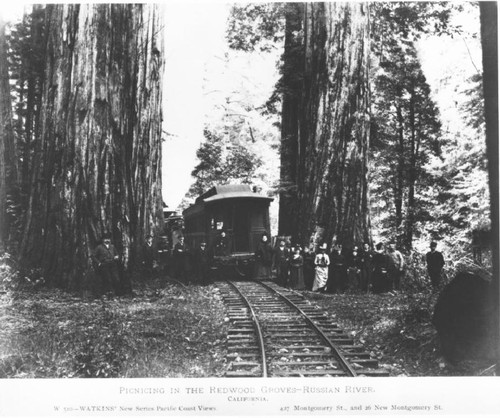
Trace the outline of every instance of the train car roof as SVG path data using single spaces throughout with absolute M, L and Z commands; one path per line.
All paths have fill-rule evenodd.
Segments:
M 243 198 L 262 199 L 270 201 L 274 199 L 269 197 L 261 195 L 253 191 L 252 190 L 249 185 L 239 184 L 241 185 L 221 185 L 215 186 L 210 189 L 206 192 L 201 195 L 196 199 L 196 203 L 202 203 L 200 202 L 208 203 L 224 199 L 234 199 Z

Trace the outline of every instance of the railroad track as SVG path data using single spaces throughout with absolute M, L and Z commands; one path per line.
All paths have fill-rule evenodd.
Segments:
M 278 377 L 307 376 L 327 377 L 342 376 L 387 376 L 388 372 L 378 368 L 378 361 L 370 357 L 362 345 L 359 345 L 334 323 L 327 313 L 312 304 L 300 294 L 281 287 L 272 282 L 244 281 L 226 281 L 217 283 L 226 304 L 230 325 L 228 336 L 228 367 L 225 377 Z

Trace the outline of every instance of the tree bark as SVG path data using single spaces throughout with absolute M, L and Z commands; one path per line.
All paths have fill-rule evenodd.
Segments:
M 491 296 L 492 312 L 496 325 L 493 340 L 497 342 L 496 350 L 497 366 L 497 375 L 500 370 L 500 347 L 498 343 L 500 339 L 499 320 L 499 277 L 500 272 L 499 263 L 499 196 L 498 133 L 498 51 L 497 2 L 486 1 L 479 2 L 480 10 L 481 33 L 483 72 L 483 84 L 485 103 L 486 142 L 487 148 L 492 230 L 492 243 L 493 279 Z
M 297 216 L 292 235 L 305 245 L 314 236 L 314 240 L 331 242 L 337 239 L 347 246 L 369 239 L 369 223 L 367 177 L 367 150 L 370 120 L 368 103 L 369 99 L 368 78 L 369 26 L 367 5 L 359 3 L 309 3 L 304 6 L 303 22 L 304 44 L 304 65 L 299 71 L 303 72 L 302 93 L 299 107 L 298 140 L 298 161 L 293 162 L 299 169 L 297 173 L 297 200 L 293 206 Z M 291 116 L 284 107 L 283 120 Z
M 22 164 L 20 172 L 20 184 L 22 192 L 22 204 L 25 208 L 28 204 L 27 200 L 29 193 L 30 178 L 32 171 L 32 157 L 35 139 L 39 137 L 40 133 L 39 119 L 39 111 L 41 107 L 43 78 L 44 76 L 45 39 L 44 35 L 45 7 L 40 5 L 33 5 L 30 22 L 29 49 L 29 56 L 23 55 L 21 64 L 24 77 L 20 82 L 25 88 L 26 100 L 20 99 L 21 106 L 25 106 L 24 110 L 25 118 L 19 117 L 19 135 L 23 137 L 22 156 Z
M 153 233 L 162 226 L 161 172 L 161 96 L 163 61 L 162 26 L 157 5 L 108 4 L 83 4 L 79 5 L 48 5 L 46 12 L 47 54 L 41 113 L 41 138 L 37 140 L 29 203 L 21 249 L 21 265 L 41 268 L 45 279 L 57 286 L 73 289 L 88 288 L 95 278 L 90 255 L 104 232 L 110 232 L 115 245 L 122 254 L 125 273 L 130 272 L 131 262 L 146 234 Z
M 413 234 L 415 219 L 415 195 L 417 162 L 416 145 L 417 140 L 416 137 L 415 110 L 415 92 L 413 87 L 409 87 L 410 98 L 409 103 L 409 118 L 410 140 L 410 152 L 408 172 L 408 189 L 407 212 L 405 227 L 405 239 L 404 246 L 407 251 L 412 249 Z
M 17 187 L 18 179 L 18 169 L 16 148 L 12 118 L 12 109 L 7 54 L 7 47 L 5 35 L 5 24 L 0 15 L 0 251 L 3 251 L 8 240 L 10 227 L 9 218 L 7 214 L 7 201 L 13 190 Z
M 300 169 L 301 161 L 299 154 L 298 133 L 301 92 L 303 73 L 301 69 L 304 57 L 304 52 L 302 46 L 302 38 L 299 34 L 302 27 L 303 4 L 299 3 L 287 3 L 285 7 L 285 32 L 284 61 L 281 84 L 283 92 L 282 103 L 281 143 L 280 158 L 281 162 L 280 171 L 280 190 L 279 223 L 278 228 L 280 236 L 290 236 L 296 234 L 296 212 L 298 173 Z
M 400 243 L 400 232 L 403 221 L 403 201 L 404 179 L 404 169 L 405 161 L 404 157 L 405 153 L 404 140 L 404 122 L 401 105 L 399 102 L 396 106 L 398 129 L 398 157 L 395 184 L 395 195 L 394 199 L 395 205 L 395 229 L 398 242 L 398 246 Z

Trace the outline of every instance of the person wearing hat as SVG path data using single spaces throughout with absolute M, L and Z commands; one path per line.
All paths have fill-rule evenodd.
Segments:
M 298 245 L 296 245 L 293 250 L 293 254 L 290 258 L 290 288 L 300 290 L 304 290 L 305 287 L 304 283 L 303 266 L 304 262 L 303 258 L 301 254 L 301 247 Z
M 427 270 L 434 290 L 438 288 L 441 280 L 441 272 L 443 267 L 445 263 L 442 253 L 436 250 L 437 244 L 436 242 L 430 242 L 430 251 L 426 255 Z
M 347 282 L 349 291 L 354 291 L 359 290 L 360 286 L 361 268 L 362 268 L 361 259 L 361 255 L 358 246 L 355 245 L 350 252 L 346 262 L 347 266 Z
M 104 234 L 102 238 L 102 242 L 97 246 L 94 252 L 94 259 L 97 266 L 97 271 L 100 278 L 101 294 L 118 294 L 120 290 L 120 284 L 119 267 L 118 265 L 120 258 L 119 254 L 115 247 L 111 242 L 111 234 Z
M 376 244 L 375 251 L 373 254 L 372 265 L 373 265 L 372 284 L 373 285 L 372 289 L 374 293 L 378 293 L 385 292 L 391 290 L 389 284 L 390 284 L 388 276 L 389 264 L 389 260 L 387 255 L 385 251 L 383 243 L 379 242 L 381 243 Z
M 303 270 L 305 286 L 306 290 L 311 290 L 314 282 L 315 270 L 314 259 L 315 261 L 315 254 L 313 250 L 312 250 L 306 245 L 304 248 L 303 255 L 304 263 Z
M 288 280 L 289 262 L 290 254 L 290 250 L 286 246 L 285 240 L 280 240 L 278 247 L 274 250 L 272 266 L 276 269 L 277 278 L 277 282 L 279 285 L 284 287 L 287 286 Z
M 345 290 L 347 286 L 347 273 L 346 258 L 344 254 L 343 247 L 341 243 L 337 242 L 330 254 L 330 260 L 328 282 L 327 281 L 326 291 L 329 293 L 334 293 L 337 291 L 341 292 Z
M 176 279 L 186 283 L 189 281 L 188 274 L 188 270 L 189 258 L 188 249 L 185 243 L 183 236 L 180 236 L 178 240 L 173 249 L 173 255 L 172 253 L 173 260 L 174 274 Z
M 326 244 L 322 244 L 319 249 L 319 253 L 316 255 L 314 265 L 315 263 L 315 278 L 313 286 L 312 291 L 324 291 L 328 280 L 328 268 L 330 261 L 328 254 L 326 254 L 327 246 Z
M 256 263 L 257 271 L 257 278 L 265 280 L 271 279 L 272 272 L 271 272 L 273 253 L 269 238 L 267 233 L 263 233 L 261 240 L 258 245 L 255 254 Z
M 363 248 L 361 252 L 361 263 L 360 286 L 360 290 L 364 292 L 369 292 L 372 285 L 372 280 L 371 282 L 373 267 L 373 253 L 368 242 L 363 243 Z
M 202 241 L 199 246 L 196 250 L 193 257 L 195 274 L 197 283 L 203 285 L 207 285 L 209 282 L 209 272 L 210 266 L 209 251 L 208 253 L 206 242 Z
M 157 261 L 157 253 L 156 249 L 153 244 L 153 238 L 151 235 L 147 235 L 145 240 L 145 244 L 142 250 L 142 258 L 143 272 L 147 277 L 151 277 L 153 274 L 154 268 Z
M 228 239 L 224 230 L 222 230 L 219 235 L 215 241 L 214 246 L 214 256 L 228 256 L 230 255 L 229 250 L 229 244 Z

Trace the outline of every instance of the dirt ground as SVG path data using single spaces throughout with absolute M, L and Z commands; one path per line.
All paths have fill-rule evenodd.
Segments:
M 223 375 L 225 368 L 227 320 L 221 297 L 216 286 L 185 286 L 174 281 L 158 279 L 134 284 L 134 296 L 111 298 L 85 298 L 55 289 L 37 288 L 33 285 L 14 286 L 3 280 L 0 290 L 0 378 L 123 377 L 215 377 Z M 356 294 L 326 295 L 304 291 L 304 296 L 327 311 L 352 336 L 367 347 L 392 376 L 465 376 L 478 375 L 490 365 L 473 362 L 456 365 L 447 364 L 440 355 L 437 335 L 430 321 L 436 296 L 431 294 Z
M 328 295 L 309 292 L 302 293 L 315 304 L 321 307 L 337 320 L 338 324 L 368 349 L 374 357 L 378 358 L 380 365 L 389 370 L 391 376 L 474 376 L 484 373 L 492 373 L 488 369 L 492 364 L 481 361 L 466 361 L 456 364 L 449 363 L 441 356 L 438 335 L 431 321 L 437 294 L 429 292 L 421 293 L 392 292 L 380 294 L 338 294 Z

